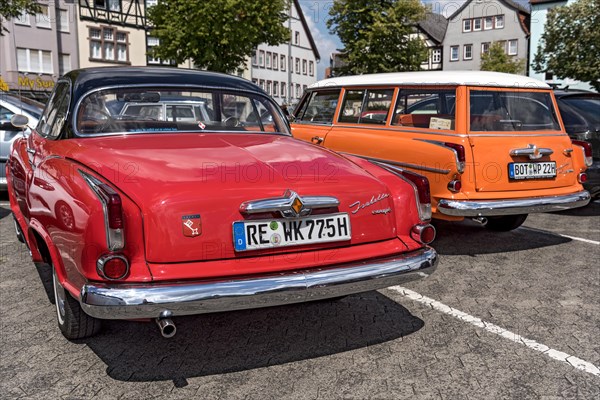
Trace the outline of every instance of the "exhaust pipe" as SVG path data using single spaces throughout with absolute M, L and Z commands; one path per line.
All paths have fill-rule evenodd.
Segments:
M 473 221 L 478 223 L 484 226 L 487 224 L 488 220 L 487 218 L 483 217 L 475 217 L 471 219 L 473 220 Z
M 156 322 L 159 328 L 161 335 L 165 338 L 172 338 L 176 333 L 176 327 L 172 320 L 169 318 L 158 318 L 157 317 Z

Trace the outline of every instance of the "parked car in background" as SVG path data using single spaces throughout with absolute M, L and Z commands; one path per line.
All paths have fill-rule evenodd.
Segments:
M 29 120 L 29 126 L 35 127 L 41 115 L 44 105 L 32 100 L 15 96 L 6 92 L 0 92 L 0 191 L 6 191 L 7 188 L 5 170 L 5 164 L 9 154 L 12 143 L 19 137 L 23 130 L 12 125 L 11 120 L 12 116 L 16 114 L 21 114 L 27 116 Z M 25 134 L 30 133 L 30 128 L 25 127 Z
M 17 236 L 29 246 L 34 262 L 51 265 L 58 324 L 64 336 L 72 340 L 97 333 L 102 319 L 155 319 L 163 336 L 170 337 L 177 332 L 172 317 L 326 299 L 377 289 L 427 276 L 437 267 L 437 253 L 427 245 L 436 235 L 432 225 L 428 179 L 390 164 L 339 154 L 293 139 L 282 111 L 264 91 L 244 79 L 223 74 L 179 69 L 115 67 L 74 70 L 60 78 L 36 129 L 25 138 L 16 139 L 7 164 L 10 207 L 15 217 Z M 121 112 L 142 101 L 163 107 L 166 95 L 181 102 L 202 100 L 210 114 L 194 114 L 194 120 L 160 119 Z
M 584 186 L 591 194 L 594 198 L 600 196 L 600 94 L 591 92 L 568 90 L 555 90 L 554 93 L 566 131 L 572 139 L 591 145 L 592 156 L 591 163 L 588 158 L 588 168 L 586 172 L 588 176 L 587 182 L 584 182 Z
M 551 88 L 544 83 L 527 77 L 490 72 L 448 71 L 377 74 L 330 78 L 310 86 L 296 109 L 291 127 L 295 137 L 347 154 L 408 169 L 427 176 L 431 184 L 433 217 L 453 221 L 471 218 L 492 230 L 505 231 L 515 229 L 523 223 L 529 213 L 568 209 L 587 205 L 591 195 L 580 185 L 586 178 L 586 148 L 582 143 L 571 141 L 560 120 Z

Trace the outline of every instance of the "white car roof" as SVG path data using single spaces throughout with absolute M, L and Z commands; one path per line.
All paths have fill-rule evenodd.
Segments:
M 524 76 L 503 73 L 484 71 L 423 71 L 421 72 L 407 72 L 389 73 L 371 74 L 337 77 L 322 80 L 310 86 L 310 88 L 349 86 L 392 85 L 452 85 L 485 86 L 516 88 L 525 88 L 548 89 L 552 88 L 547 84 L 539 80 Z

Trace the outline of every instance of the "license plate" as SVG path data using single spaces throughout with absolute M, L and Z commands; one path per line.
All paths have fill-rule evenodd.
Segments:
M 350 240 L 351 236 L 350 220 L 347 213 L 332 214 L 293 219 L 277 219 L 233 222 L 233 236 L 235 251 L 243 251 L 321 243 Z
M 509 171 L 509 177 L 516 180 L 546 178 L 552 178 L 556 177 L 556 162 L 526 162 L 522 163 L 508 163 Z

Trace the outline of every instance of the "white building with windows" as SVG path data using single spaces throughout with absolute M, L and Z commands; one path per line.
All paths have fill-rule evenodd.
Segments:
M 317 74 L 316 65 L 320 58 L 317 48 L 299 4 L 298 0 L 294 0 L 292 3 L 291 18 L 284 23 L 291 31 L 291 42 L 273 46 L 263 44 L 259 45 L 252 58 L 248 61 L 246 70 L 242 76 L 261 87 L 280 104 L 296 104 L 306 88 L 317 81 Z
M 0 89 L 6 90 L 40 100 L 46 101 L 58 78 L 65 73 L 79 66 L 77 39 L 77 8 L 72 2 L 63 0 L 57 1 L 40 1 L 41 12 L 35 15 L 22 14 L 20 17 L 4 22 L 9 32 L 0 37 Z
M 518 59 L 528 60 L 529 22 L 530 14 L 528 10 L 520 4 L 511 0 L 467 0 L 461 7 L 448 18 L 448 24 L 443 42 L 443 70 L 480 70 L 481 55 L 488 52 L 492 43 L 499 42 L 503 45 L 507 54 Z M 526 72 L 524 67 L 522 74 Z

